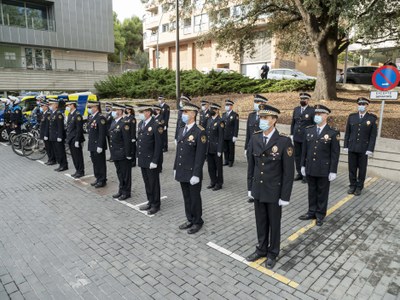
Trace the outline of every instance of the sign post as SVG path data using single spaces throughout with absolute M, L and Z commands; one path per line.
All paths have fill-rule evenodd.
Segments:
M 378 128 L 378 137 L 381 137 L 381 132 L 383 120 L 383 116 L 384 110 L 385 100 L 397 100 L 398 96 L 398 92 L 389 91 L 393 89 L 400 83 L 400 74 L 397 68 L 387 65 L 379 68 L 375 71 L 372 77 L 372 82 L 374 87 L 380 91 L 371 91 L 370 98 L 373 99 L 377 99 L 382 100 L 381 106 L 379 123 Z

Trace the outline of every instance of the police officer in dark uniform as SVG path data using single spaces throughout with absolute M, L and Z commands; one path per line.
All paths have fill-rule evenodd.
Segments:
M 358 112 L 350 114 L 348 118 L 345 135 L 343 152 L 348 153 L 348 160 L 349 178 L 350 184 L 348 192 L 349 194 L 353 194 L 357 196 L 361 195 L 362 188 L 363 189 L 367 171 L 368 157 L 373 155 L 377 136 L 377 116 L 368 112 L 368 107 L 370 100 L 363 97 L 357 98 Z
M 311 95 L 303 92 L 299 94 L 300 98 L 300 105 L 294 109 L 293 114 L 290 133 L 293 137 L 294 146 L 295 152 L 295 162 L 297 174 L 294 181 L 302 180 L 302 183 L 307 183 L 306 178 L 301 175 L 301 163 L 302 141 L 303 143 L 305 129 L 306 127 L 314 124 L 314 108 L 309 106 L 309 102 Z
M 199 231 L 203 225 L 202 214 L 202 207 L 201 190 L 203 174 L 203 167 L 206 155 L 207 139 L 204 128 L 195 124 L 196 117 L 199 107 L 190 103 L 185 103 L 181 109 L 182 113 L 182 122 L 186 125 L 180 129 L 178 134 L 176 156 L 174 166 L 174 176 L 176 181 L 180 182 L 184 200 L 185 210 L 187 221 L 178 227 L 182 230 L 188 229 L 188 234 L 193 234 Z
M 160 200 L 161 196 L 160 181 L 160 171 L 162 167 L 163 145 L 162 135 L 164 130 L 154 118 L 153 113 L 155 106 L 151 106 L 143 104 L 138 106 L 140 122 L 138 125 L 138 165 L 141 169 L 143 179 L 145 186 L 148 203 L 138 208 L 141 210 L 146 210 L 149 215 L 157 213 L 160 209 Z
M 177 119 L 176 125 L 175 138 L 175 144 L 177 144 L 177 141 L 179 133 L 181 128 L 185 126 L 185 125 L 182 121 L 182 112 L 181 108 L 187 103 L 191 103 L 191 98 L 187 96 L 182 95 L 180 98 L 180 101 Z
M 16 134 L 20 134 L 21 132 L 21 125 L 23 124 L 23 120 L 22 109 L 20 105 L 19 106 L 20 100 L 20 99 L 16 97 L 13 97 L 13 101 L 14 100 L 10 118 L 11 120 L 11 126 L 12 130 L 14 130 Z
M 42 117 L 40 118 L 42 119 L 40 124 L 39 131 L 40 133 L 39 138 L 43 140 L 44 142 L 45 149 L 48 157 L 48 161 L 44 164 L 49 165 L 55 165 L 56 163 L 56 158 L 54 149 L 51 145 L 49 141 L 49 126 L 51 115 L 51 113 L 49 109 L 49 105 L 48 100 L 44 99 L 41 101 L 40 108 Z
M 234 162 L 235 156 L 235 144 L 237 140 L 238 136 L 239 128 L 239 116 L 233 109 L 234 101 L 227 99 L 225 102 L 225 110 L 226 112 L 222 115 L 222 119 L 225 125 L 224 134 L 224 157 L 225 161 L 223 165 L 229 165 L 229 167 L 232 167 Z
M 210 108 L 210 113 L 211 117 L 208 120 L 206 131 L 207 139 L 208 140 L 207 147 L 207 158 L 208 170 L 210 178 L 210 185 L 206 188 L 215 191 L 222 189 L 223 181 L 223 175 L 222 158 L 224 135 L 224 123 L 219 114 L 220 105 L 215 103 L 211 103 Z
M 136 161 L 137 153 L 136 155 L 137 150 L 136 139 L 137 131 L 136 127 L 137 123 L 135 116 L 135 111 L 132 105 L 126 104 L 125 107 L 125 121 L 130 123 L 131 137 L 131 157 L 133 157 L 131 165 L 131 167 L 136 167 Z
M 119 188 L 117 193 L 112 196 L 115 199 L 122 201 L 131 197 L 132 167 L 131 168 L 132 153 L 131 148 L 132 144 L 131 137 L 131 129 L 132 123 L 124 119 L 123 113 L 126 108 L 124 105 L 114 103 L 112 106 L 112 111 L 113 119 L 109 130 L 110 140 L 110 156 L 115 165 L 118 179 L 119 181 Z
M 6 130 L 8 136 L 9 136 L 12 130 L 11 127 L 11 121 L 12 105 L 13 101 L 8 98 L 6 101 L 4 112 L 4 123 Z
M 49 127 L 49 134 L 48 138 L 52 148 L 54 149 L 57 163 L 59 164 L 59 167 L 54 170 L 59 172 L 63 171 L 68 170 L 68 163 L 66 155 L 65 146 L 65 142 L 66 134 L 64 126 L 64 118 L 63 114 L 59 108 L 59 103 L 58 99 L 54 99 L 50 98 L 49 103 L 50 109 L 52 112 L 50 116 Z
M 107 141 L 109 147 L 110 145 L 110 128 L 113 120 L 112 113 L 112 103 L 108 102 L 106 102 L 105 105 L 105 112 L 106 110 L 105 116 L 107 124 Z M 111 162 L 111 158 L 107 160 Z
M 316 125 L 312 125 L 306 128 L 303 143 L 301 166 L 301 172 L 303 176 L 307 176 L 308 188 L 309 209 L 307 213 L 299 217 L 300 220 L 305 220 L 316 219 L 316 225 L 321 226 L 326 215 L 327 210 L 330 182 L 336 179 L 339 160 L 340 150 L 339 139 L 340 141 L 340 133 L 336 130 L 327 125 L 327 117 L 331 113 L 330 109 L 322 105 L 316 105 L 314 121 Z
M 274 107 L 264 104 L 259 104 L 259 114 L 260 118 L 259 127 L 262 129 L 253 134 L 248 146 L 248 189 L 249 197 L 254 197 L 254 203 L 257 232 L 258 244 L 255 252 L 246 258 L 249 261 L 254 261 L 262 257 L 268 257 L 265 266 L 270 269 L 274 267 L 280 251 L 280 236 L 281 226 L 282 206 L 288 205 L 290 200 L 294 177 L 294 149 L 290 138 L 282 135 L 276 130 L 276 125 L 280 111 Z
M 99 101 L 95 101 L 89 100 L 87 104 L 87 109 L 90 116 L 88 120 L 87 129 L 88 127 L 88 149 L 93 165 L 94 175 L 96 179 L 91 185 L 97 188 L 105 187 L 107 180 L 106 157 L 105 153 L 107 149 L 106 137 L 107 133 L 107 122 L 105 117 L 101 113 L 101 105 Z
M 76 172 L 70 176 L 77 178 L 83 177 L 85 173 L 83 153 L 83 143 L 85 140 L 83 130 L 83 119 L 81 115 L 77 109 L 77 101 L 66 101 L 66 111 L 68 111 L 66 135 L 66 142 L 69 146 L 70 151 L 73 162 Z
M 204 99 L 201 102 L 201 107 L 199 125 L 202 126 L 204 128 L 208 127 L 207 126 L 208 119 L 211 117 L 209 108 L 210 104 L 210 102 Z
M 160 113 L 160 117 L 163 121 L 164 125 L 163 130 L 163 152 L 167 152 L 168 150 L 168 132 L 170 113 L 170 109 L 169 105 L 165 103 L 165 98 L 162 96 L 161 95 L 158 99 L 159 105 L 161 109 Z

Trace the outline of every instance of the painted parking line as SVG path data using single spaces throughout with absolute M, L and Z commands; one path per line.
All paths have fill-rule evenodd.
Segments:
M 232 252 L 227 249 L 223 248 L 212 242 L 208 242 L 207 245 L 208 246 L 242 263 L 246 264 L 246 265 L 259 271 L 266 275 L 275 279 L 293 288 L 297 288 L 299 285 L 298 283 L 284 276 L 266 268 L 260 264 L 259 265 L 258 261 L 253 262 L 249 262 L 243 257 Z
M 46 165 L 44 164 L 46 163 L 41 160 L 36 160 L 36 162 L 41 163 L 39 164 Z
M 139 204 L 134 205 L 126 201 L 121 201 L 117 199 L 114 198 L 113 200 L 117 201 L 117 202 L 125 205 L 145 215 L 149 217 L 154 217 L 155 215 L 156 214 L 151 215 L 147 214 L 147 211 L 141 211 L 139 208 L 139 207 L 148 203 L 147 201 Z M 159 199 L 161 200 L 165 200 L 169 197 L 165 196 L 163 196 Z
M 0 144 L 7 147 L 10 146 L 8 144 L 1 142 Z

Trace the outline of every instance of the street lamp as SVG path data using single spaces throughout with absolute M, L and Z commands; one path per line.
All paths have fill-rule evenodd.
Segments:
M 176 0 L 176 103 L 178 108 L 180 96 L 180 57 L 179 38 L 179 27 L 180 29 L 179 22 L 179 0 Z

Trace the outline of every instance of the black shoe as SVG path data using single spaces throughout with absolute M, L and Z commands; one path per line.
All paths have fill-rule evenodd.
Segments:
M 97 181 L 93 182 L 89 185 L 93 186 L 96 186 L 97 185 Z
M 121 195 L 118 199 L 118 200 L 123 201 L 127 199 L 131 198 L 131 195 Z
M 80 178 L 84 176 L 84 173 L 79 173 L 74 176 L 75 180 L 76 179 Z
M 112 195 L 113 200 L 114 199 L 118 199 L 122 194 L 121 193 L 117 193 L 117 194 Z
M 149 215 L 153 215 L 157 213 L 160 209 L 160 208 L 153 207 L 149 210 L 148 210 L 147 214 Z
M 164 149 L 161 151 L 165 152 L 168 152 L 168 149 Z
M 187 221 L 188 222 L 186 222 L 179 226 L 179 229 L 183 230 L 191 228 L 193 225 L 192 223 Z
M 316 223 L 317 226 L 322 226 L 323 224 L 323 219 L 321 219 L 317 218 Z
M 78 173 L 75 173 L 70 176 L 74 178 L 75 178 L 77 174 Z
M 354 194 L 356 189 L 355 187 L 350 187 L 347 192 L 349 194 Z
M 196 225 L 194 225 L 189 229 L 188 229 L 187 233 L 189 234 L 193 234 L 198 232 L 202 227 L 202 225 L 194 224 Z
M 68 167 L 61 167 L 63 168 L 59 168 L 58 171 L 59 172 L 65 171 L 68 170 Z
M 132 163 L 131 167 L 134 168 L 132 167 L 136 167 L 136 162 L 135 162 L 133 163 Z
M 276 259 L 274 258 L 268 258 L 266 262 L 265 261 L 265 266 L 267 269 L 271 269 L 275 266 L 276 262 Z
M 140 212 L 141 211 L 150 210 L 151 208 L 152 207 L 148 204 L 146 204 L 139 207 Z
M 249 198 L 247 202 L 250 203 L 254 203 L 254 199 L 250 198 Z
M 56 162 L 47 162 L 46 165 L 51 166 L 56 164 Z
M 95 185 L 93 186 L 96 188 L 101 188 L 105 186 L 106 186 L 106 182 L 102 183 L 98 183 Z
M 297 174 L 294 179 L 294 181 L 298 181 L 303 179 L 303 176 L 301 174 Z
M 354 193 L 355 196 L 360 196 L 361 194 L 361 189 L 360 188 L 356 188 L 355 192 Z
M 215 187 L 211 190 L 216 191 L 221 190 L 222 189 L 222 185 L 215 185 Z
M 212 189 L 217 185 L 213 184 L 209 184 L 211 185 L 207 186 L 207 189 Z
M 305 214 L 300 216 L 299 219 L 302 220 L 309 220 L 316 219 L 315 216 L 312 216 L 307 213 Z
M 229 167 L 233 167 L 233 162 L 229 162 Z
M 307 182 L 307 181 L 306 177 L 303 177 L 301 182 L 304 184 L 308 183 Z
M 225 162 L 224 161 L 223 166 L 225 166 L 229 165 L 229 162 Z
M 60 169 L 60 167 L 57 168 L 53 170 L 56 171 L 58 172 Z
M 250 262 L 253 262 L 263 257 L 266 257 L 259 254 L 256 252 L 255 252 L 250 255 L 246 257 L 246 260 Z

